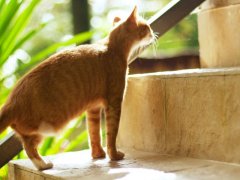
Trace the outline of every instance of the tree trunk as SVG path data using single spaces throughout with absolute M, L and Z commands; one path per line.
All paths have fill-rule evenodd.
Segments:
M 83 32 L 88 31 L 90 30 L 90 26 L 89 19 L 90 21 L 89 14 L 89 9 L 88 0 L 72 0 L 72 10 L 73 18 L 74 30 L 74 34 L 77 34 Z

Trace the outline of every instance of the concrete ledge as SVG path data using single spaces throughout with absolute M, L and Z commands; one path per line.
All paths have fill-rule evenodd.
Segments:
M 181 180 L 198 179 L 211 179 L 215 180 L 224 179 L 238 179 L 240 175 L 240 166 L 235 164 L 229 164 L 210 161 L 162 155 L 155 153 L 150 153 L 135 151 L 129 151 L 126 156 L 126 159 L 119 161 L 111 161 L 107 158 L 98 160 L 91 160 L 90 151 L 84 151 L 59 154 L 54 156 L 46 157 L 51 159 L 54 164 L 53 169 L 42 171 L 43 172 L 38 171 L 34 168 L 29 160 L 22 160 L 12 161 L 9 165 L 9 172 L 10 170 L 9 180 L 43 180 L 64 179 L 71 180 L 76 179 L 92 180 L 99 179 L 103 180 L 122 179 L 136 180 L 157 179 Z
M 216 160 L 230 162 L 240 163 L 240 101 L 240 68 L 224 68 L 220 69 L 200 69 L 157 73 L 141 75 L 134 75 L 129 77 L 125 99 L 124 101 L 118 139 L 118 146 L 128 149 L 133 149 L 166 154 Z

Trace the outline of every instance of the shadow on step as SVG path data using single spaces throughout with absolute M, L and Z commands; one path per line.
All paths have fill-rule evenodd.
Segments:
M 129 74 L 137 74 L 148 73 L 164 71 L 172 71 L 186 69 L 191 69 L 200 68 L 200 64 L 199 55 L 197 54 L 181 54 L 183 55 L 179 55 L 168 57 L 164 57 L 144 58 L 138 58 L 130 64 L 129 69 Z

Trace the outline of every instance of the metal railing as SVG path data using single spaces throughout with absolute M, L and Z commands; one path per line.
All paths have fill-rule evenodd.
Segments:
M 173 0 L 161 10 L 157 13 L 151 18 L 150 18 L 148 22 L 149 22 L 154 32 L 157 32 L 159 37 L 161 36 L 175 25 L 190 13 L 203 2 L 206 0 Z M 20 141 L 16 136 L 14 133 L 10 133 L 1 143 L 0 141 L 0 168 L 6 164 L 23 149 Z

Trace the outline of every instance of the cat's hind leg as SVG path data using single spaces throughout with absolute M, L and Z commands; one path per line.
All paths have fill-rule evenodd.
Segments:
M 105 157 L 105 153 L 101 145 L 101 139 L 100 128 L 101 110 L 100 108 L 95 108 L 87 110 L 87 122 L 90 139 L 90 143 L 92 151 L 92 158 L 95 159 L 99 158 L 103 158 Z
M 117 103 L 115 103 L 109 104 L 105 111 L 106 113 L 106 118 L 107 136 L 107 151 L 109 156 L 111 160 L 120 160 L 124 158 L 124 153 L 117 151 L 116 144 L 116 139 L 118 132 L 120 118 L 121 110 L 121 102 Z
M 38 146 L 42 139 L 42 136 L 40 135 L 30 135 L 28 136 L 21 136 L 21 137 L 23 144 L 25 150 L 28 156 L 36 168 L 39 170 L 51 169 L 53 166 L 54 165 L 50 162 L 44 162 L 44 161 L 39 154 L 37 150 L 37 146 Z

